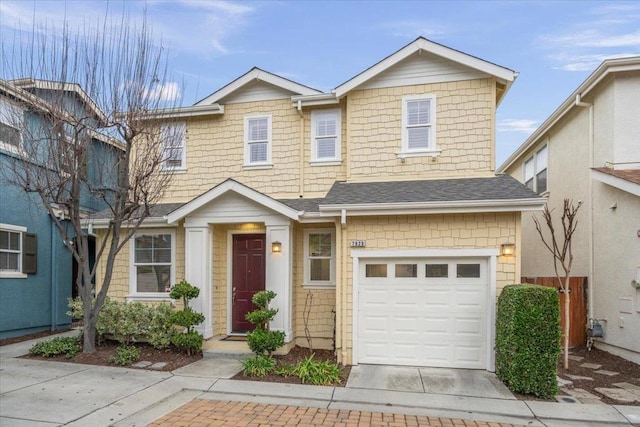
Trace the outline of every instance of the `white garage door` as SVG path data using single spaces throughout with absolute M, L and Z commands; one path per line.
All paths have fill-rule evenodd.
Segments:
M 487 318 L 488 266 L 487 259 L 468 258 L 452 259 L 427 258 L 423 259 L 362 259 L 359 264 L 357 330 L 357 361 L 361 363 L 485 369 L 487 354 Z

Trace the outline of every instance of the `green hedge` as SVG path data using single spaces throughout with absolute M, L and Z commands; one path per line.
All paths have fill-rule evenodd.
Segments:
M 555 288 L 532 285 L 509 285 L 504 288 L 498 300 L 496 332 L 496 374 L 512 391 L 546 398 L 554 396 L 558 392 L 557 379 L 557 365 L 560 352 L 560 320 L 558 295 Z

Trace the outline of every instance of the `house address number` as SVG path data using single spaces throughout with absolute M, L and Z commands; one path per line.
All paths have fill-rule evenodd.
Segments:
M 366 241 L 362 240 L 353 240 L 350 242 L 350 246 L 353 247 L 365 247 L 366 245 Z

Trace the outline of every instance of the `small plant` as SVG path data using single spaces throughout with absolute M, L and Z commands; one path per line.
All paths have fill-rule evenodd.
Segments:
M 174 286 L 170 292 L 171 299 L 182 299 L 183 303 L 183 309 L 179 311 L 174 312 L 171 318 L 171 322 L 186 329 L 182 334 L 179 333 L 172 336 L 171 341 L 175 346 L 184 349 L 190 355 L 201 350 L 203 342 L 203 336 L 193 329 L 194 326 L 203 322 L 205 318 L 203 314 L 193 311 L 188 305 L 190 300 L 198 297 L 200 290 L 196 287 L 183 280 Z
M 285 334 L 281 331 L 269 331 L 269 322 L 273 320 L 278 311 L 277 309 L 269 308 L 269 303 L 275 298 L 276 294 L 272 291 L 262 291 L 257 293 L 253 296 L 252 301 L 259 309 L 246 314 L 246 318 L 249 322 L 255 325 L 255 329 L 247 333 L 247 341 L 250 348 L 257 356 L 264 355 L 270 356 L 274 351 L 284 345 Z
M 278 375 L 287 378 L 287 377 L 295 375 L 294 371 L 296 367 L 296 365 L 292 364 L 283 363 L 278 366 L 278 367 L 275 372 Z
M 116 348 L 116 356 L 109 356 L 109 362 L 122 366 L 128 366 L 137 361 L 140 357 L 140 352 L 137 347 L 133 346 L 122 345 Z
M 340 383 L 340 374 L 341 370 L 339 366 L 327 360 L 321 362 L 317 361 L 314 361 L 315 354 L 312 354 L 299 363 L 294 369 L 293 374 L 299 377 L 303 384 L 307 383 L 315 385 L 328 385 Z
M 191 355 L 201 351 L 203 343 L 203 336 L 196 331 L 189 331 L 191 332 L 179 333 L 174 335 L 172 339 L 172 343 L 177 347 L 181 348 L 186 351 L 188 355 Z
M 45 357 L 51 357 L 60 355 L 64 355 L 68 358 L 74 357 L 81 349 L 80 339 L 77 337 L 57 337 L 50 340 L 44 341 L 37 343 L 29 349 L 29 354 L 38 355 Z
M 243 362 L 243 375 L 250 377 L 261 377 L 273 373 L 276 365 L 276 361 L 272 357 L 263 355 L 257 355 L 257 356 L 245 359 Z

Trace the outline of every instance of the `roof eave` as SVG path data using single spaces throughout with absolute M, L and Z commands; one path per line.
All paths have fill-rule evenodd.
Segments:
M 485 73 L 507 82 L 513 82 L 517 76 L 517 72 L 456 50 L 430 41 L 420 36 L 419 38 L 347 81 L 335 88 L 334 93 L 338 99 L 342 98 L 348 92 L 356 88 L 362 84 L 418 51 L 426 51 Z
M 533 146 L 560 120 L 576 105 L 576 100 L 584 97 L 603 80 L 610 74 L 619 72 L 640 70 L 640 56 L 606 60 L 557 108 L 523 143 L 497 169 L 495 173 L 503 173 L 509 168 L 526 152 Z
M 453 213 L 498 212 L 527 211 L 541 211 L 546 203 L 546 198 L 538 197 L 538 198 L 494 200 L 466 201 L 426 202 L 398 203 L 341 204 L 325 205 L 319 205 L 320 216 L 340 216 L 344 210 L 348 216 L 392 215 L 401 214 L 428 214 Z

